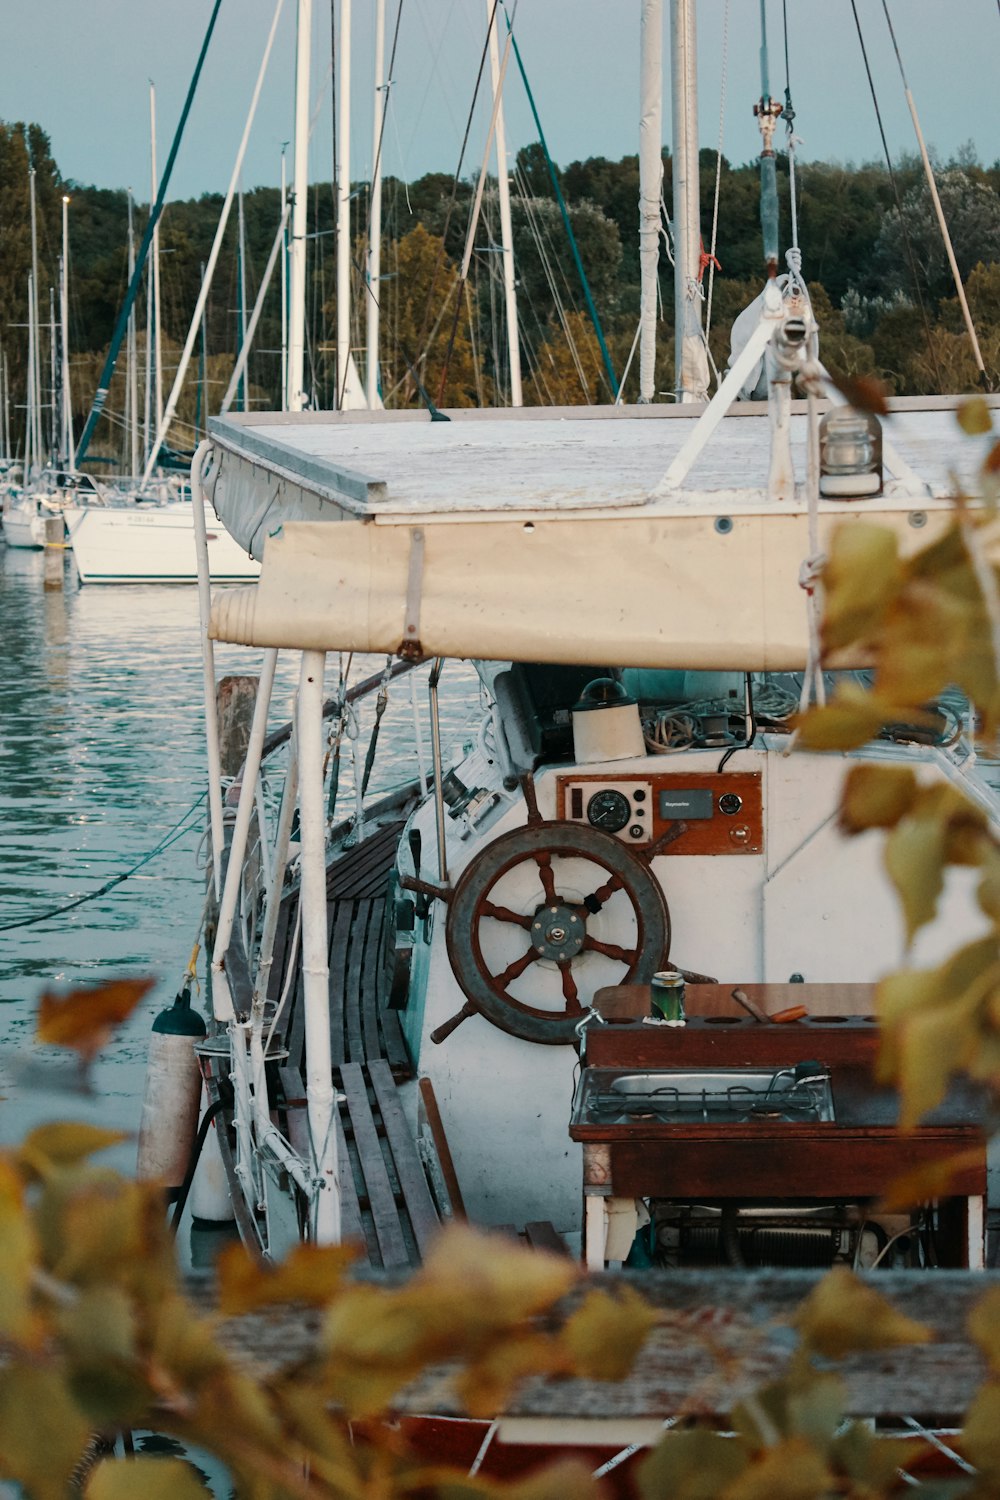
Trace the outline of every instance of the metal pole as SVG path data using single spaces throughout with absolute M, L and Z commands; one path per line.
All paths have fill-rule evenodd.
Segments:
M 246 273 L 246 247 L 244 201 L 241 179 L 238 194 L 238 294 L 239 298 L 238 319 L 238 362 L 240 370 L 239 389 L 239 404 L 242 411 L 247 412 L 247 386 L 245 376 L 246 359 L 243 354 L 247 346 Z
M 640 334 L 639 403 L 653 402 L 655 391 L 656 324 L 658 308 L 658 270 L 663 171 L 662 148 L 662 0 L 643 0 L 641 16 L 640 107 L 639 138 L 639 233 L 641 288 L 640 301 Z
M 262 59 L 235 164 L 207 265 L 205 279 L 202 285 L 167 403 L 152 449 L 147 459 L 142 481 L 143 487 L 147 483 L 160 448 L 175 414 L 177 404 L 197 337 L 201 319 L 219 254 L 249 138 L 275 37 L 283 0 L 277 0 L 274 16 Z
M 293 177 L 293 206 L 290 263 L 290 277 L 286 407 L 290 411 L 302 411 L 304 404 L 304 350 L 309 118 L 312 11 L 312 0 L 298 0 Z
M 286 179 L 286 156 L 284 146 L 281 155 L 281 199 L 282 221 L 284 225 L 281 260 L 280 294 L 281 298 L 281 410 L 288 410 L 288 269 L 289 249 L 287 228 L 289 212 L 289 204 Z
M 34 325 L 33 364 L 32 371 L 34 386 L 34 412 L 29 414 L 34 420 L 33 442 L 35 463 L 41 466 L 42 455 L 41 424 L 41 381 L 40 326 L 38 300 L 38 263 L 35 170 L 32 166 L 29 171 L 29 186 L 32 266 L 31 297 L 31 315 Z
M 49 320 L 50 341 L 49 458 L 52 464 L 57 463 L 60 445 L 61 425 L 59 406 L 59 382 L 57 378 L 58 356 L 54 288 L 49 288 Z
M 438 686 L 444 658 L 436 658 L 429 676 L 429 694 L 436 823 L 439 881 L 443 885 L 448 883 L 445 808 L 443 793 L 443 771 L 441 749 Z
M 339 410 L 345 404 L 351 348 L 351 308 L 350 285 L 351 231 L 350 130 L 351 64 L 351 0 L 341 0 L 340 39 L 339 47 L 337 200 L 338 208 L 336 250 L 337 364 L 336 406 Z
M 23 485 L 27 487 L 31 477 L 31 466 L 34 450 L 34 344 L 35 322 L 32 311 L 33 303 L 33 277 L 29 271 L 28 278 L 28 347 L 27 354 L 25 448 L 22 478 Z
M 134 301 L 129 311 L 127 338 L 128 383 L 130 416 L 129 432 L 130 450 L 130 473 L 133 478 L 139 473 L 139 446 L 138 379 L 136 312 Z M 128 233 L 129 279 L 131 285 L 135 269 L 135 241 L 133 217 L 134 204 L 131 189 L 128 195 Z
M 707 396 L 709 377 L 701 330 L 701 307 L 697 281 L 700 253 L 700 232 L 695 5 L 694 0 L 671 0 L 673 111 L 673 193 L 675 276 L 675 382 L 677 398 L 680 402 L 703 401 Z
M 299 798 L 301 842 L 302 975 L 305 1014 L 305 1056 L 307 1109 L 314 1166 L 323 1184 L 314 1204 L 314 1240 L 320 1244 L 338 1243 L 341 1237 L 339 1184 L 332 1081 L 325 857 L 325 816 L 323 774 L 323 692 L 324 652 L 306 651 L 302 655 L 297 714 L 300 775 Z
M 501 230 L 502 258 L 512 407 L 522 407 L 523 399 L 511 216 L 509 182 L 499 54 L 497 9 L 496 0 L 486 0 L 490 28 L 489 41 L 492 91 L 496 116 L 495 139 L 497 155 L 498 189 Z
M 224 835 L 223 831 L 222 780 L 213 643 L 209 635 L 211 608 L 211 590 L 202 481 L 202 467 L 212 450 L 210 442 L 205 440 L 199 444 L 192 461 L 191 476 L 192 510 L 196 543 L 200 634 L 203 666 L 203 684 L 208 762 L 208 782 L 214 889 L 217 902 L 222 898 L 221 861 Z
M 216 1016 L 230 1018 L 233 1010 L 225 964 L 242 888 L 244 860 L 250 827 L 256 803 L 256 787 L 261 761 L 277 658 L 277 648 L 268 648 L 264 653 L 247 750 L 220 905 L 212 964 L 212 990 Z
M 62 199 L 62 256 L 60 288 L 61 356 L 63 437 L 66 468 L 72 472 L 75 466 L 69 358 L 68 268 L 69 260 L 68 229 L 68 213 L 69 197 L 64 195 Z
M 155 394 L 155 407 L 157 431 L 161 429 L 163 416 L 161 298 L 159 241 L 159 215 L 153 233 L 152 246 L 153 302 L 153 351 Z M 151 200 L 154 204 L 158 197 L 157 170 L 155 85 L 150 81 Z
M 366 397 L 369 409 L 375 409 L 380 403 L 379 389 L 380 269 L 382 208 L 382 142 L 387 102 L 387 84 L 384 74 L 385 0 L 376 0 L 375 31 L 373 146 L 368 257 L 366 283 L 368 294 L 366 301 Z

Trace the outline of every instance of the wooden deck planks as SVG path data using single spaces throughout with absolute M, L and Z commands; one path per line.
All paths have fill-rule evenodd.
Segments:
M 402 1194 L 421 1258 L 441 1226 L 426 1179 L 409 1123 L 404 1114 L 397 1086 L 386 1062 L 381 1060 L 370 1063 L 368 1071 L 386 1132 Z
M 386 1269 L 411 1265 L 411 1256 L 407 1247 L 392 1185 L 368 1097 L 366 1081 L 360 1063 L 346 1063 L 339 1072 L 354 1139 L 359 1158 L 382 1263 Z

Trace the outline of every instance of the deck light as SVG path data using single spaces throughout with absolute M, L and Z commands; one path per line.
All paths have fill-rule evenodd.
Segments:
M 820 495 L 832 498 L 851 498 L 881 494 L 883 480 L 882 461 L 882 431 L 880 422 L 874 414 L 860 412 L 846 405 L 829 410 L 821 419 L 819 432 L 820 446 Z

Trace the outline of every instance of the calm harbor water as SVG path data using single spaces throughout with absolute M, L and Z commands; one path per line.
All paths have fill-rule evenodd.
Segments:
M 194 587 L 79 587 L 68 555 L 60 587 L 45 587 L 46 556 L 0 546 L 0 928 L 63 906 L 126 871 L 182 823 L 186 831 L 157 858 L 117 887 L 63 915 L 0 933 L 0 1141 L 9 1142 L 46 1118 L 87 1119 L 130 1132 L 137 1128 L 149 1022 L 177 991 L 194 940 L 205 889 L 197 858 L 205 817 L 195 806 L 206 780 L 196 593 Z M 31 1039 L 39 993 L 126 975 L 154 977 L 156 988 L 97 1063 L 93 1099 L 43 1086 L 33 1068 Z M 394 685 L 383 724 L 374 790 L 414 774 L 412 714 L 408 683 Z M 452 748 L 470 736 L 478 720 L 478 687 L 470 667 L 450 663 L 442 681 L 442 702 Z M 271 715 L 275 724 L 288 717 L 298 664 L 291 656 L 280 664 Z M 217 651 L 218 672 L 257 672 L 261 654 L 239 647 Z M 130 1142 L 107 1157 L 127 1171 L 135 1160 Z M 356 659 L 350 680 L 381 669 L 382 660 Z M 425 671 L 418 695 L 427 745 Z M 359 740 L 364 753 L 372 710 L 369 702 Z M 336 661 L 328 663 L 327 694 L 336 687 Z

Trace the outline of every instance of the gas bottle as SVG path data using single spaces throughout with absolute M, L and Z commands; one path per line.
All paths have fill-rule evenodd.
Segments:
M 152 1027 L 138 1145 L 137 1176 L 141 1179 L 157 1179 L 173 1190 L 180 1187 L 187 1171 L 196 1134 L 202 1085 L 200 1070 L 194 1047 L 207 1033 L 202 1015 L 191 1007 L 190 984 L 185 984 L 173 1003 L 157 1015 Z

